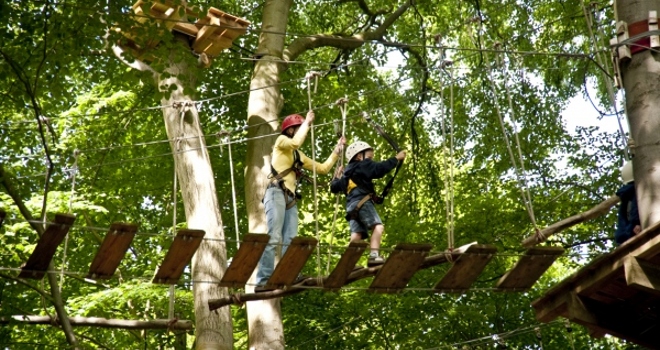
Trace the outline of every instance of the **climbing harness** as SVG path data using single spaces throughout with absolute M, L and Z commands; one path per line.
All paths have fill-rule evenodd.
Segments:
M 287 210 L 296 205 L 298 199 L 301 199 L 301 196 L 297 189 L 300 180 L 303 176 L 302 169 L 302 162 L 298 150 L 294 150 L 293 155 L 294 161 L 290 168 L 288 168 L 281 172 L 277 172 L 271 162 L 271 173 L 268 178 L 271 179 L 270 187 L 278 187 L 286 194 L 285 199 Z M 295 193 L 287 188 L 284 183 L 284 177 L 285 177 L 292 172 L 295 172 L 296 180 L 295 187 L 296 191 Z M 287 198 L 293 198 L 290 200 Z

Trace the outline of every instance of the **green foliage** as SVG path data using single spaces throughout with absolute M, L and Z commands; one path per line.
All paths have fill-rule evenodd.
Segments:
M 370 281 L 358 281 L 339 293 L 307 292 L 282 300 L 286 345 L 302 349 L 421 349 L 465 346 L 493 348 L 493 334 L 511 334 L 502 339 L 516 349 L 540 349 L 533 327 L 540 326 L 545 348 L 625 348 L 616 338 L 593 339 L 578 325 L 570 334 L 562 323 L 537 324 L 529 303 L 595 255 L 609 250 L 614 218 L 612 214 L 568 229 L 547 244 L 566 246 L 571 254 L 555 264 L 529 293 L 492 293 L 493 283 L 518 260 L 520 241 L 535 230 L 520 198 L 520 185 L 506 146 L 517 135 L 537 225 L 542 227 L 587 209 L 615 192 L 620 137 L 585 128 L 571 134 L 560 115 L 567 102 L 590 81 L 600 88 L 597 100 L 604 102 L 604 83 L 593 60 L 573 55 L 593 52 L 579 1 L 513 1 L 498 2 L 420 1 L 399 18 L 381 39 L 354 49 L 320 48 L 305 52 L 282 73 L 280 89 L 286 101 L 280 115 L 305 112 L 308 106 L 304 75 L 312 69 L 324 73 L 312 98 L 316 113 L 316 153 L 319 160 L 328 157 L 337 139 L 333 124 L 342 117 L 334 102 L 343 97 L 350 99 L 346 134 L 349 142 L 364 140 L 375 146 L 377 160 L 394 156 L 394 151 L 360 116 L 365 111 L 403 146 L 409 155 L 384 206 L 377 208 L 386 226 L 383 251 L 401 242 L 432 243 L 434 253 L 446 250 L 451 226 L 456 246 L 476 242 L 495 245 L 500 253 L 466 295 L 429 293 L 448 267 L 440 266 L 416 273 L 407 292 L 395 296 L 365 293 Z M 0 192 L 0 208 L 9 214 L 0 231 L 0 266 L 4 268 L 0 285 L 0 316 L 54 314 L 53 307 L 39 292 L 49 293 L 46 281 L 17 282 L 16 271 L 28 258 L 39 239 L 15 204 L 18 199 L 38 221 L 42 214 L 46 173 L 52 163 L 46 206 L 47 219 L 57 212 L 74 212 L 78 218 L 65 246 L 58 247 L 54 265 L 67 272 L 61 289 L 70 315 L 143 320 L 167 318 L 168 301 L 166 288 L 149 283 L 170 242 L 172 225 L 186 225 L 181 197 L 174 203 L 172 146 L 167 139 L 160 104 L 177 86 L 155 86 L 151 73 L 127 68 L 105 45 L 125 40 L 125 32 L 133 30 L 143 47 L 158 40 L 158 46 L 143 54 L 155 57 L 150 66 L 164 77 L 175 75 L 189 83 L 183 92 L 199 100 L 200 121 L 213 167 L 226 237 L 234 239 L 234 205 L 238 213 L 238 234 L 248 232 L 243 173 L 246 168 L 246 109 L 250 79 L 264 5 L 245 1 L 217 3 L 190 1 L 203 14 L 209 4 L 252 21 L 252 27 L 206 69 L 196 67 L 196 57 L 160 25 L 140 25 L 131 13 L 132 1 L 56 3 L 11 0 L 0 3 L 0 98 L 0 164 L 18 193 L 14 199 L 3 186 Z M 315 33 L 353 35 L 382 25 L 385 16 L 367 16 L 355 1 L 295 1 L 288 22 L 286 44 Z M 310 186 L 303 188 L 300 235 L 317 237 L 315 221 L 319 226 L 321 266 L 312 258 L 303 272 L 314 276 L 335 265 L 349 238 L 343 202 L 321 188 L 318 194 L 318 217 L 314 217 L 314 200 Z M 115 277 L 97 284 L 83 280 L 108 227 L 114 222 L 132 222 L 140 228 Z M 142 332 L 92 328 L 79 330 L 84 348 L 175 348 L 175 335 L 164 331 Z M 29 326 L 16 322 L 0 329 L 0 346 L 10 348 L 65 347 L 63 332 L 53 326 Z M 194 320 L 191 285 L 186 273 L 175 291 L 178 318 Z M 233 307 L 235 348 L 247 348 L 246 309 Z M 383 0 L 365 1 L 372 13 L 390 12 L 402 4 Z M 164 69 L 167 54 L 191 66 L 184 76 Z M 231 130 L 231 164 L 228 150 L 215 135 L 222 130 Z M 598 18 L 613 18 L 608 4 L 600 4 Z M 442 55 L 433 38 L 438 34 L 446 48 Z M 446 214 L 451 199 L 455 208 L 453 221 Z M 236 253 L 236 243 L 228 242 L 228 257 Z M 442 59 L 452 59 L 452 67 L 440 68 Z M 139 54 L 127 52 L 123 58 L 129 61 Z M 230 164 L 234 169 L 235 185 L 230 182 Z M 491 52 L 497 42 L 505 52 Z M 311 141 L 302 150 L 311 156 Z

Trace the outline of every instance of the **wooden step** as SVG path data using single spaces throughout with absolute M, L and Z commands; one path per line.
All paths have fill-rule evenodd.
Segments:
M 276 267 L 266 284 L 265 288 L 274 288 L 281 289 L 291 286 L 304 266 L 307 260 L 312 253 L 318 242 L 315 238 L 307 237 L 295 237 L 292 241 L 286 252 Z
M 269 234 L 247 234 L 244 237 L 239 249 L 233 258 L 219 284 L 224 287 L 241 287 L 246 284 L 258 263 L 267 245 L 269 238 Z
M 328 278 L 324 280 L 323 287 L 332 290 L 338 290 L 343 286 L 351 273 L 354 269 L 358 261 L 369 244 L 365 242 L 351 242 L 340 259 L 335 268 L 331 273 Z
M 94 279 L 107 279 L 111 278 L 119 265 L 130 245 L 134 237 L 137 230 L 137 225 L 126 223 L 113 223 L 110 228 L 103 241 L 91 265 L 87 278 Z
M 463 292 L 469 289 L 484 269 L 497 250 L 493 245 L 480 245 L 476 244 L 470 246 L 465 252 L 458 257 L 442 279 L 438 282 L 434 288 L 440 292 Z
M 560 247 L 534 247 L 527 250 L 520 260 L 516 263 L 512 269 L 502 276 L 496 285 L 496 288 L 505 291 L 521 291 L 528 290 L 553 263 L 560 256 L 564 253 L 564 249 Z
M 412 244 L 406 243 L 404 244 L 398 244 L 388 258 L 376 275 L 368 290 L 369 292 L 378 293 L 396 293 L 402 291 L 419 268 L 433 246 L 429 244 Z
M 66 236 L 75 220 L 75 216 L 70 214 L 56 214 L 53 223 L 49 224 L 43 234 L 39 239 L 38 243 L 18 277 L 20 278 L 41 279 L 45 274 L 58 246 Z
M 152 282 L 159 284 L 176 284 L 178 281 L 185 267 L 189 262 L 201 243 L 206 231 L 201 230 L 182 229 L 178 231 L 176 236 L 156 274 Z

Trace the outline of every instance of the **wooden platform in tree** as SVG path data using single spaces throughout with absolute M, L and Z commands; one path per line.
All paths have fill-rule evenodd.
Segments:
M 237 251 L 220 282 L 219 285 L 225 287 L 241 287 L 246 284 L 258 263 L 264 251 L 269 239 L 269 234 L 246 234 L 243 238 L 243 240 L 238 251 Z
M 0 210 L 0 227 L 2 227 L 2 225 L 6 216 L 6 212 L 2 210 Z
M 152 283 L 167 284 L 176 284 L 178 281 L 185 267 L 190 261 L 192 257 L 198 248 L 205 234 L 204 230 L 180 229 L 177 234 L 154 278 Z
M 323 284 L 324 288 L 332 290 L 337 290 L 344 286 L 349 276 L 356 266 L 363 253 L 368 246 L 368 243 L 364 242 L 351 242 L 344 252 L 335 268 L 324 281 Z
M 298 275 L 304 266 L 307 260 L 312 253 L 318 242 L 315 238 L 307 237 L 295 237 L 291 242 L 284 255 L 277 265 L 271 276 L 266 284 L 266 288 L 274 288 L 281 289 L 291 286 L 295 281 Z
M 380 270 L 369 287 L 369 292 L 380 293 L 398 293 L 406 286 L 414 274 L 416 273 L 433 246 L 429 244 L 417 244 L 403 243 L 397 245 Z
M 655 349 L 660 348 L 660 314 L 660 223 L 657 223 L 609 253 L 599 257 L 551 289 L 544 296 L 531 303 L 535 310 L 537 319 L 543 322 L 549 322 L 561 316 L 588 328 L 593 335 L 602 336 L 608 334 Z
M 554 262 L 557 258 L 563 254 L 564 249 L 560 247 L 534 247 L 528 249 L 518 262 L 498 281 L 496 288 L 503 291 L 522 291 L 531 288 L 540 277 Z
M 223 50 L 230 47 L 235 39 L 246 33 L 249 22 L 240 18 L 226 13 L 212 6 L 205 17 L 198 20 L 195 25 L 199 29 L 195 36 L 195 40 L 192 46 L 193 50 L 199 54 L 203 52 L 212 57 L 216 56 Z
M 490 261 L 497 250 L 493 245 L 480 245 L 476 244 L 471 246 L 457 259 L 456 259 L 448 271 L 434 288 L 440 292 L 462 292 L 468 290 L 476 280 Z
M 119 265 L 130 245 L 134 237 L 137 230 L 137 226 L 133 224 L 121 223 L 113 223 L 105 237 L 91 265 L 87 278 L 94 279 L 106 279 L 111 278 Z
M 75 216 L 70 214 L 56 214 L 53 223 L 47 225 L 46 229 L 39 239 L 37 245 L 20 273 L 18 277 L 23 278 L 40 279 L 44 276 L 57 248 L 69 231 L 71 226 L 75 220 Z

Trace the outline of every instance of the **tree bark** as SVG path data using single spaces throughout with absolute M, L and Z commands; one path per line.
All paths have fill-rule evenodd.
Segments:
M 267 0 L 264 6 L 264 14 L 257 52 L 261 59 L 256 63 L 250 85 L 251 91 L 248 104 L 248 132 L 247 157 L 245 175 L 245 193 L 249 224 L 249 233 L 268 233 L 262 201 L 270 168 L 270 156 L 274 138 L 265 139 L 257 137 L 273 134 L 279 127 L 278 116 L 284 103 L 278 84 L 283 66 L 281 62 L 285 36 L 279 33 L 286 32 L 287 18 L 293 0 Z M 279 299 L 249 302 L 247 308 L 249 335 L 249 348 L 258 350 L 265 349 L 284 349 L 285 345 Z M 255 278 L 254 273 L 245 291 L 252 292 Z
M 155 75 L 156 82 L 161 92 L 176 87 L 172 92 L 161 99 L 166 130 L 173 154 L 175 169 L 180 186 L 188 228 L 205 230 L 205 237 L 192 260 L 192 272 L 195 315 L 196 348 L 201 350 L 220 349 L 233 349 L 232 323 L 230 310 L 214 313 L 210 312 L 207 305 L 208 300 L 227 295 L 227 289 L 205 281 L 220 281 L 226 269 L 226 251 L 223 228 L 212 169 L 197 111 L 192 96 L 187 95 L 185 91 L 194 91 L 196 84 L 189 72 L 192 68 L 185 62 L 175 60 L 176 54 L 172 54 L 166 70 L 167 76 Z
M 622 76 L 622 83 L 625 90 L 627 115 L 630 126 L 630 135 L 635 141 L 633 169 L 639 212 L 642 228 L 646 228 L 660 220 L 660 119 L 657 114 L 660 109 L 660 63 L 657 59 L 657 53 L 650 50 L 644 50 L 632 55 L 631 59 L 621 63 L 620 68 Z M 617 21 L 624 21 L 629 25 L 636 22 L 648 20 L 650 10 L 660 11 L 660 0 L 620 0 L 615 2 L 615 15 Z

